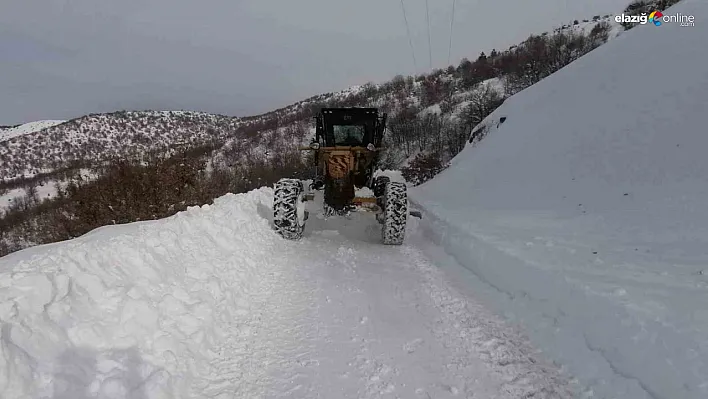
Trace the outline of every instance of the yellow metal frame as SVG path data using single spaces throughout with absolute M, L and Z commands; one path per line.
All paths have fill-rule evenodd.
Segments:
M 370 162 L 373 156 L 372 152 L 380 151 L 384 148 L 379 147 L 372 150 L 368 148 L 360 146 L 338 146 L 313 148 L 309 147 L 298 147 L 299 150 L 308 151 L 317 151 L 323 153 L 318 162 L 318 167 L 323 173 L 336 179 L 345 177 L 350 171 L 355 169 L 355 159 L 361 156 L 356 153 L 368 153 L 371 155 L 363 155 L 366 163 Z M 377 206 L 377 198 L 373 197 L 355 197 L 350 202 L 356 205 L 372 205 Z M 307 200 L 311 200 L 315 197 L 307 195 Z
M 377 199 L 378 198 L 372 197 L 356 197 L 351 201 L 354 203 L 360 204 L 365 203 L 376 203 Z

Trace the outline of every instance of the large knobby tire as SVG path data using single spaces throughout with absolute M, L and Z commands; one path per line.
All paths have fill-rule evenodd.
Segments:
M 275 184 L 274 191 L 274 204 L 273 206 L 274 216 L 273 220 L 276 232 L 284 238 L 291 240 L 296 240 L 301 238 L 304 232 L 306 216 L 305 207 L 303 202 L 304 192 L 304 187 L 301 181 L 296 179 L 281 179 Z
M 389 182 L 385 185 L 384 192 L 382 215 L 383 219 L 382 236 L 384 245 L 400 245 L 404 242 L 408 213 L 408 203 L 406 187 L 405 183 L 395 182 Z

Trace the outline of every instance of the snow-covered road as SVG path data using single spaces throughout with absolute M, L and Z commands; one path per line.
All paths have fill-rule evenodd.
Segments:
M 475 302 L 469 294 L 453 287 L 449 276 L 431 263 L 417 220 L 412 218 L 406 244 L 397 248 L 379 244 L 379 230 L 372 214 L 355 214 L 350 218 L 321 219 L 312 213 L 303 241 L 282 241 L 271 229 L 272 189 L 265 188 L 250 193 L 219 198 L 213 206 L 195 208 L 165 220 L 102 228 L 74 241 L 33 248 L 0 259 L 0 351 L 0 395 L 4 398 L 44 397 L 61 398 L 197 398 L 471 398 L 570 397 L 571 385 L 532 350 L 523 337 Z
M 276 369 L 275 384 L 268 384 L 267 397 L 277 397 L 279 393 L 288 392 L 288 396 L 328 398 L 339 397 L 442 398 L 451 397 L 517 398 L 544 391 L 544 397 L 555 397 L 550 393 L 562 386 L 553 373 L 532 362 L 522 340 L 485 310 L 451 287 L 444 276 L 416 245 L 422 238 L 414 225 L 408 244 L 402 247 L 386 247 L 379 244 L 379 231 L 372 215 L 353 214 L 350 219 L 310 220 L 309 235 L 303 241 L 290 246 L 299 266 L 291 271 L 290 283 L 296 282 L 297 288 L 279 290 L 291 308 L 284 314 L 297 316 L 287 324 L 296 326 L 290 336 L 290 343 L 298 342 L 285 357 L 285 365 Z

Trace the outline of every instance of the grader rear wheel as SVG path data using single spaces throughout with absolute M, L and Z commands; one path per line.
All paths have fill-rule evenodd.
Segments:
M 404 241 L 406 229 L 408 212 L 408 204 L 406 186 L 404 183 L 396 182 L 389 182 L 384 186 L 382 217 L 382 237 L 384 245 L 401 245 Z

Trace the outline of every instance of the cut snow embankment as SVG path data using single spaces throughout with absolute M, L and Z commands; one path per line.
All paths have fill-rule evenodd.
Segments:
M 533 341 L 594 391 L 594 397 L 610 398 L 695 399 L 708 397 L 708 159 L 704 117 L 708 104 L 708 55 L 698 50 L 708 46 L 708 23 L 686 28 L 667 22 L 660 27 L 645 25 L 627 32 L 546 79 L 511 98 L 486 119 L 490 135 L 474 147 L 468 147 L 453 160 L 451 167 L 410 194 L 414 202 L 425 209 L 424 217 L 430 236 L 477 276 L 475 291 L 487 295 L 487 303 L 521 324 Z M 708 16 L 708 2 L 685 0 L 663 13 Z
M 194 208 L 163 220 L 100 228 L 75 240 L 32 248 L 0 259 L 0 353 L 0 397 L 125 397 L 129 391 L 135 397 L 166 398 L 216 396 L 220 389 L 246 397 L 257 397 L 260 388 L 257 383 L 266 371 L 266 366 L 251 366 L 259 358 L 249 353 L 253 351 L 265 356 L 279 336 L 270 335 L 265 341 L 251 328 L 262 325 L 252 321 L 265 316 L 280 321 L 281 335 L 287 336 L 294 327 L 288 324 L 287 307 L 262 306 L 265 302 L 277 300 L 287 268 L 282 267 L 293 254 L 283 250 L 273 251 L 281 242 L 272 236 L 268 220 L 257 215 L 273 199 L 270 190 L 259 190 L 243 196 L 228 195 L 218 199 L 213 206 Z

